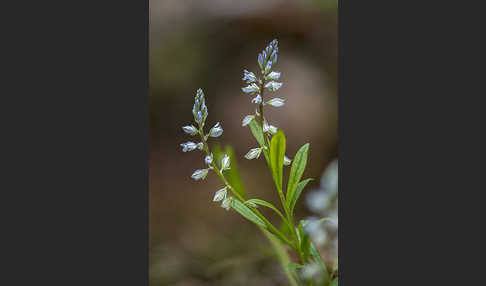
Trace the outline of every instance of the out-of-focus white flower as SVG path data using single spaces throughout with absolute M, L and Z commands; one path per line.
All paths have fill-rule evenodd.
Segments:
M 208 173 L 208 169 L 199 169 L 197 170 L 193 173 L 191 177 L 195 180 L 200 180 L 204 179 L 207 175 Z
M 221 165 L 221 171 L 227 170 L 230 169 L 230 158 L 229 156 L 225 154 L 222 160 Z
M 242 126 L 246 126 L 247 125 L 253 120 L 255 116 L 253 115 L 248 115 L 246 116 L 245 116 L 242 122 Z
M 304 228 L 304 231 L 311 236 L 312 240 L 318 245 L 320 246 L 324 245 L 327 241 L 327 235 L 321 223 L 317 218 L 313 217 L 312 217 L 307 220 L 308 221 Z
M 259 157 L 262 151 L 262 148 L 254 148 L 250 150 L 249 151 L 245 156 L 246 159 L 251 160 Z
M 198 144 L 197 144 L 193 142 L 189 141 L 190 142 L 183 143 L 179 145 L 182 146 L 183 149 L 181 150 L 184 152 L 192 151 L 196 149 L 197 147 L 198 149 Z
M 300 272 L 301 276 L 304 280 L 308 280 L 315 279 L 319 276 L 320 272 L 320 269 L 318 265 L 314 263 L 309 263 L 304 265 Z
M 204 143 L 200 142 L 198 143 L 197 144 L 197 149 L 202 150 L 203 148 L 203 144 Z
M 192 125 L 188 125 L 190 126 L 186 126 L 182 127 L 183 131 L 188 134 L 193 135 L 194 135 L 198 133 L 198 129 L 194 126 Z
M 307 205 L 311 211 L 321 214 L 327 209 L 330 204 L 330 199 L 329 194 L 320 190 L 316 190 L 308 193 L 306 197 L 306 201 Z
M 272 99 L 266 102 L 266 104 L 270 105 L 274 107 L 280 107 L 284 105 L 285 104 L 285 100 L 280 98 L 272 98 Z
M 321 186 L 323 190 L 332 194 L 335 194 L 338 190 L 338 160 L 336 159 L 330 163 L 324 172 L 321 178 Z
M 272 91 L 275 91 L 281 88 L 282 84 L 283 83 L 279 83 L 274 81 L 269 81 L 271 82 L 266 83 L 264 87 Z
M 215 193 L 215 194 L 213 198 L 214 203 L 215 202 L 224 200 L 226 197 L 227 191 L 227 187 L 224 188 L 219 190 Z
M 219 122 L 217 124 L 211 128 L 209 134 L 212 137 L 217 137 L 221 136 L 223 132 L 223 128 L 221 126 Z
M 290 159 L 285 155 L 284 154 L 284 159 L 283 163 L 285 166 L 289 166 L 290 165 L 292 160 Z

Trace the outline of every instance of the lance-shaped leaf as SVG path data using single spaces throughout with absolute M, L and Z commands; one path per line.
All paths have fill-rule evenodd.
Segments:
M 309 142 L 300 148 L 296 154 L 293 161 L 291 168 L 290 175 L 288 183 L 287 188 L 286 198 L 287 202 L 290 202 L 294 194 L 295 189 L 301 178 L 306 166 L 309 146 Z
M 291 214 L 293 214 L 294 208 L 298 199 L 300 196 L 307 183 L 313 180 L 313 178 L 308 178 L 298 183 L 292 196 L 290 199 L 289 204 L 289 209 Z
M 329 277 L 329 273 L 326 266 L 321 257 L 317 249 L 313 243 L 311 241 L 310 243 L 310 247 L 309 252 L 310 250 L 310 255 L 317 264 L 319 265 L 323 272 L 323 285 L 325 286 L 329 285 L 330 281 Z
M 265 206 L 271 209 L 279 215 L 284 222 L 286 222 L 287 221 L 280 211 L 273 205 L 270 203 L 263 200 L 257 199 L 249 199 L 251 200 L 247 200 L 245 203 L 251 203 L 259 205 Z
M 245 205 L 237 199 L 233 199 L 231 203 L 231 207 L 240 214 L 247 219 L 256 224 L 259 226 L 266 228 L 267 226 L 263 220 L 262 220 L 255 214 Z
M 274 181 L 279 192 L 282 192 L 283 168 L 284 156 L 285 156 L 286 142 L 285 136 L 282 130 L 280 130 L 272 137 L 270 145 L 270 162 Z

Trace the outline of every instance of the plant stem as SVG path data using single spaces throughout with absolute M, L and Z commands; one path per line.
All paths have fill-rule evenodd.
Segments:
M 283 241 L 287 244 L 294 249 L 297 249 L 297 246 L 291 241 L 287 238 L 272 224 L 256 209 L 252 207 L 248 206 L 251 211 L 261 219 L 262 219 L 271 231 L 273 233 Z M 226 179 L 213 160 L 210 164 L 213 170 L 217 175 L 220 179 L 236 198 L 244 204 L 245 200 L 230 184 Z M 199 132 L 201 139 L 203 143 L 203 149 L 207 155 L 211 155 L 211 153 L 204 134 L 202 126 L 201 125 Z

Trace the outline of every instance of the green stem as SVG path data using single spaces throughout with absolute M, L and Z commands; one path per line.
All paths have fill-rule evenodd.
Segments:
M 293 249 L 297 249 L 297 246 L 293 243 L 287 238 L 257 210 L 253 207 L 249 207 L 250 210 L 261 219 L 262 219 L 271 231 L 273 233 L 283 241 L 293 248 Z M 217 175 L 220 179 L 236 198 L 243 203 L 245 202 L 245 199 L 231 186 L 217 166 L 214 161 L 211 162 L 211 166 L 213 170 Z M 211 155 L 211 153 L 204 134 L 203 130 L 201 125 L 199 132 L 201 139 L 203 143 L 203 149 L 207 155 Z

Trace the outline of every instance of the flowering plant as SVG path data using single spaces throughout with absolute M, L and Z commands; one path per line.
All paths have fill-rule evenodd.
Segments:
M 211 150 L 208 144 L 209 137 L 217 138 L 223 134 L 223 128 L 219 122 L 206 133 L 204 128 L 208 112 L 203 91 L 199 88 L 196 93 L 194 105 L 192 111 L 195 122 L 197 126 L 189 125 L 182 128 L 185 133 L 194 136 L 199 136 L 201 141 L 197 143 L 191 141 L 181 144 L 183 152 L 198 150 L 205 153 L 204 163 L 207 167 L 194 171 L 191 177 L 195 180 L 203 180 L 211 170 L 218 176 L 223 185 L 214 195 L 213 201 L 221 203 L 221 207 L 227 210 L 234 210 L 245 218 L 258 226 L 270 241 L 277 252 L 278 256 L 291 285 L 338 285 L 337 272 L 330 274 L 313 241 L 312 236 L 315 228 L 329 218 L 314 220 L 301 220 L 297 222 L 294 213 L 295 206 L 306 185 L 313 179 L 311 178 L 301 180 L 308 160 L 309 143 L 302 146 L 297 152 L 292 160 L 286 156 L 286 138 L 284 132 L 268 122 L 264 115 L 264 106 L 280 107 L 285 104 L 285 100 L 277 97 L 268 98 L 264 91 L 275 92 L 282 87 L 282 83 L 277 81 L 280 77 L 280 72 L 272 70 L 278 59 L 278 40 L 273 40 L 258 56 L 258 64 L 260 71 L 260 76 L 245 69 L 243 75 L 243 81 L 248 85 L 242 88 L 243 93 L 253 96 L 251 101 L 257 105 L 255 113 L 245 116 L 242 121 L 242 126 L 248 126 L 259 145 L 250 149 L 244 157 L 251 160 L 260 158 L 262 153 L 270 170 L 280 199 L 283 212 L 272 204 L 260 199 L 246 199 L 246 193 L 240 185 L 238 172 L 231 167 L 235 162 L 234 153 L 229 148 L 225 154 L 219 149 Z M 283 227 L 279 229 L 275 226 L 258 210 L 258 206 L 267 207 L 276 213 L 281 220 Z M 286 191 L 283 186 L 283 166 L 291 166 Z M 292 262 L 285 245 L 291 248 L 298 256 L 299 262 Z

